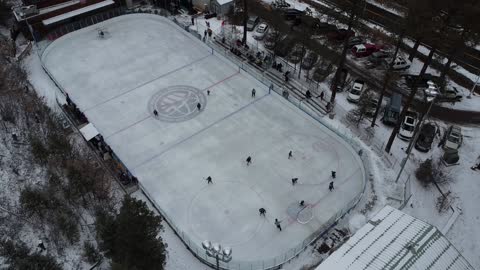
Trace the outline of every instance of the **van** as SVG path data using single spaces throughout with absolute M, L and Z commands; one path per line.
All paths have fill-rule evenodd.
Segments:
M 391 97 L 389 101 L 384 110 L 384 116 L 383 114 L 382 122 L 387 125 L 395 125 L 399 119 L 401 110 L 402 102 L 402 97 L 399 93 L 394 93 Z

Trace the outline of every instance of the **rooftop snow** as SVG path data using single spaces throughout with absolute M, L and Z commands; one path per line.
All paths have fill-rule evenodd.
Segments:
M 408 269 L 421 270 L 425 269 L 446 270 L 474 269 L 448 240 L 435 227 L 408 215 L 403 212 L 389 206 L 386 206 L 351 238 L 336 251 L 329 256 L 316 270 L 374 270 L 393 269 L 404 270 Z
M 75 16 L 95 10 L 106 6 L 114 4 L 114 0 L 107 0 L 78 9 L 50 18 L 42 21 L 44 25 L 49 25 Z

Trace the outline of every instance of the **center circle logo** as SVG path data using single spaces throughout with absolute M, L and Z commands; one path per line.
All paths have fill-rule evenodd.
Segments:
M 206 106 L 206 97 L 200 90 L 191 86 L 179 85 L 165 88 L 157 92 L 150 100 L 148 105 L 150 114 L 155 118 L 167 122 L 182 122 L 193 118 L 199 114 Z M 198 104 L 200 104 L 200 109 L 198 108 Z

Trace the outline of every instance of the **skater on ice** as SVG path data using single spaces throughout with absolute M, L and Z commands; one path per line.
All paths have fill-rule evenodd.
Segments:
M 154 110 L 153 113 L 156 118 L 158 115 L 158 111 L 156 110 Z
M 206 178 L 207 184 L 213 184 L 211 176 L 209 176 Z
M 251 156 L 248 156 L 246 160 L 247 166 L 251 164 L 252 163 L 252 159 Z
M 291 159 L 293 156 L 292 151 L 289 151 L 288 155 L 288 159 Z
M 276 218 L 274 223 L 279 230 L 280 231 L 282 231 L 281 224 L 280 226 L 280 221 L 277 219 Z
M 266 214 L 266 210 L 264 208 L 260 208 L 259 211 L 260 216 L 264 216 L 264 218 Z
M 331 175 L 334 180 L 336 177 L 336 172 L 335 171 L 331 171 Z
M 197 103 L 197 108 L 200 112 L 201 108 L 201 104 L 199 103 Z
M 210 90 L 207 90 L 207 96 L 211 95 L 210 94 Z
M 253 87 L 251 94 L 252 98 L 254 98 L 256 93 L 256 91 Z
M 297 183 L 298 179 L 299 178 L 293 178 L 291 179 L 292 185 L 295 185 Z
M 330 191 L 334 190 L 334 183 L 332 180 L 329 184 L 329 189 Z
M 304 207 L 304 203 L 305 203 L 303 199 L 302 201 L 299 202 L 301 203 L 299 203 L 301 207 Z

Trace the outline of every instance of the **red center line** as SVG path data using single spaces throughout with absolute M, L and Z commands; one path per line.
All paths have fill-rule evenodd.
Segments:
M 240 73 L 241 72 L 237 71 L 236 72 L 225 78 L 213 84 L 208 87 L 203 89 L 202 91 L 208 90 L 209 89 L 230 79 Z

